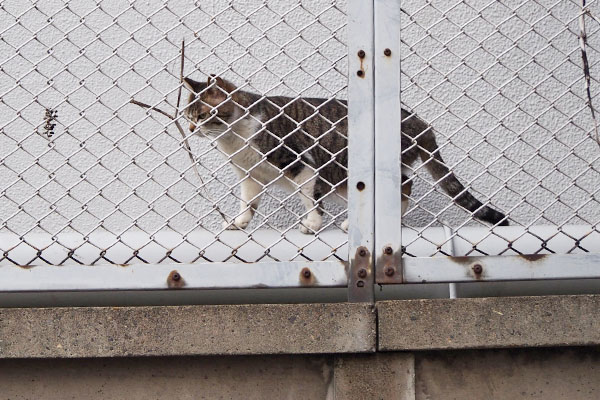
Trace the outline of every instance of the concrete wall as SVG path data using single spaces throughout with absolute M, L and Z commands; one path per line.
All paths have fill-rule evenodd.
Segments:
M 46 1 L 31 8 L 31 3 L 14 0 L 2 2 L 0 26 L 7 27 L 0 42 L 0 94 L 0 183 L 0 217 L 5 223 L 0 229 L 22 234 L 32 230 L 56 233 L 68 226 L 80 232 L 173 229 L 182 232 L 203 227 L 215 231 L 222 221 L 209 202 L 193 193 L 199 182 L 190 169 L 188 157 L 179 147 L 179 132 L 164 118 L 154 114 L 149 119 L 143 110 L 127 103 L 131 98 L 173 109 L 178 81 L 180 40 L 187 40 L 185 74 L 201 80 L 209 73 L 217 73 L 258 93 L 344 98 L 347 81 L 345 1 L 311 0 L 296 8 L 298 1 L 142 1 L 133 3 L 111 0 L 70 2 Z M 433 124 L 443 145 L 442 154 L 464 182 L 470 182 L 479 195 L 507 212 L 515 222 L 523 224 L 593 224 L 600 217 L 598 200 L 591 195 L 600 181 L 598 147 L 587 135 L 592 126 L 585 100 L 577 33 L 578 2 L 490 1 L 416 1 L 403 2 L 403 102 Z M 233 212 L 237 207 L 235 180 L 223 157 L 204 139 L 193 138 L 191 145 L 205 167 L 200 169 L 210 194 L 224 211 Z M 429 191 L 428 183 L 419 180 L 414 190 L 419 203 L 404 219 L 409 227 L 430 224 L 432 215 L 442 211 L 447 198 Z M 280 229 L 295 224 L 301 206 L 295 198 L 269 217 L 269 224 Z M 592 76 L 598 75 L 598 23 L 588 21 Z M 44 108 L 58 110 L 57 125 L 51 141 L 44 136 Z M 284 194 L 272 190 L 261 208 L 263 215 L 277 209 Z M 465 221 L 465 214 L 451 206 L 439 218 L 455 226 Z M 598 16 L 598 2 L 590 2 L 589 8 Z M 265 220 L 259 214 L 253 226 Z
M 391 353 L 375 355 L 318 356 L 190 357 L 48 360 L 0 360 L 0 383 L 2 398 L 15 400 L 30 399 L 175 399 L 211 399 L 368 400 L 407 400 L 496 399 L 585 400 L 597 398 L 600 391 L 600 354 L 597 349 L 581 348 L 551 349 L 491 350 L 451 352 Z

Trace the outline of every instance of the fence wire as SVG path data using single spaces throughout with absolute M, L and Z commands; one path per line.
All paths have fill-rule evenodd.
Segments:
M 297 183 L 290 194 L 267 182 L 261 190 L 262 201 L 249 225 L 238 232 L 228 231 L 222 220 L 233 221 L 239 214 L 241 180 L 232 171 L 232 154 L 222 152 L 216 139 L 186 132 L 200 173 L 196 175 L 174 121 L 158 113 L 129 103 L 134 99 L 174 114 L 180 80 L 180 41 L 185 40 L 185 76 L 204 82 L 210 73 L 234 83 L 241 90 L 264 96 L 285 95 L 292 101 L 305 98 L 344 99 L 346 95 L 346 21 L 344 1 L 178 1 L 122 2 L 85 0 L 76 2 L 38 2 L 2 1 L 0 8 L 0 91 L 2 99 L 0 106 L 0 210 L 3 260 L 20 264 L 40 262 L 123 263 L 173 261 L 255 261 L 267 259 L 311 259 L 344 258 L 345 235 L 334 235 L 344 220 L 346 206 L 324 205 L 323 224 L 310 235 L 295 234 L 307 214 L 298 192 L 310 181 Z M 178 113 L 177 120 L 186 127 L 184 113 Z M 330 123 L 345 124 L 345 116 Z M 188 100 L 184 91 L 181 110 Z M 293 121 L 301 129 L 303 121 Z
M 417 242 L 425 240 L 434 246 L 431 255 L 449 254 L 426 228 L 441 225 L 453 227 L 453 238 L 472 247 L 464 255 L 572 252 L 587 252 L 586 239 L 598 239 L 600 171 L 600 148 L 595 138 L 595 124 L 589 109 L 580 46 L 580 15 L 585 17 L 592 97 L 598 93 L 599 55 L 598 21 L 593 17 L 600 12 L 598 2 L 589 2 L 584 9 L 579 1 L 417 1 L 402 2 L 402 100 L 411 110 L 433 126 L 442 155 L 449 167 L 469 191 L 483 203 L 506 214 L 511 225 L 523 228 L 519 232 L 492 227 L 473 218 L 472 213 L 454 205 L 453 197 L 444 193 L 421 165 L 413 166 L 414 172 L 411 206 L 402 222 L 409 230 L 402 241 L 409 255 Z M 557 226 L 556 235 L 563 234 L 571 239 L 573 246 L 567 249 L 554 248 L 533 229 L 540 225 Z M 523 235 L 537 238 L 538 245 L 520 249 L 513 243 Z M 492 239 L 499 244 L 492 253 L 481 248 L 481 242 Z M 569 225 L 586 226 L 576 234 L 569 233 Z M 472 226 L 484 229 L 461 229 Z
M 347 79 L 346 8 L 345 0 L 130 1 L 25 2 L 10 0 L 0 3 L 0 261 L 21 264 L 105 263 L 346 259 L 344 179 L 330 183 L 330 195 L 342 205 L 323 203 L 323 224 L 307 226 L 307 217 L 320 207 L 318 195 L 307 199 L 302 193 L 326 166 L 346 167 L 338 158 L 346 149 L 330 150 L 323 143 L 331 134 L 344 136 Z M 600 147 L 594 138 L 595 125 L 589 109 L 580 46 L 580 17 L 585 18 L 591 95 L 598 93 L 600 8 L 597 1 L 582 4 L 573 0 L 499 1 L 479 0 L 427 1 L 402 1 L 401 35 L 402 103 L 434 129 L 441 155 L 462 184 L 484 204 L 504 213 L 520 233 L 480 222 L 453 201 L 419 163 L 404 166 L 411 174 L 410 206 L 404 217 L 403 245 L 408 256 L 421 241 L 433 245 L 430 256 L 447 254 L 448 237 L 440 242 L 430 227 L 453 227 L 451 236 L 471 246 L 465 255 L 524 253 L 514 242 L 523 234 L 539 238 L 539 253 L 588 251 L 585 242 L 599 234 Z M 256 133 L 237 137 L 239 149 L 230 152 L 219 145 L 219 137 L 198 134 L 204 124 L 189 113 L 186 90 L 179 105 L 181 41 L 185 39 L 184 76 L 205 83 L 211 73 L 236 86 L 223 92 L 243 114 L 225 124 L 230 128 L 244 118 L 256 122 Z M 286 117 L 295 127 L 282 136 L 274 133 L 277 148 L 291 154 L 300 167 L 313 170 L 299 182 L 287 176 L 287 166 L 275 171 L 290 191 L 280 190 L 274 179 L 263 183 L 258 192 L 262 200 L 249 224 L 237 230 L 227 229 L 253 207 L 243 205 L 242 186 L 271 154 L 253 140 L 270 132 L 269 122 Z M 292 149 L 285 140 L 304 133 L 311 117 L 327 123 L 308 148 Z M 538 225 L 551 225 L 574 241 L 572 247 L 557 249 L 536 233 Z M 236 176 L 236 155 L 248 151 L 260 159 Z M 196 122 L 196 131 L 185 133 L 197 164 L 193 166 L 175 121 L 184 126 Z M 259 120 L 251 114 L 259 102 L 275 113 L 272 120 Z M 245 92 L 258 96 L 256 102 L 240 104 L 233 94 Z M 499 251 L 484 250 L 480 244 L 491 238 L 504 244 Z M 291 105 L 312 111 L 302 119 L 285 112 Z M 131 99 L 162 109 L 174 119 L 131 103 Z M 315 148 L 330 154 L 322 165 L 314 160 Z M 333 104 L 344 113 L 334 117 L 322 104 Z M 205 87 L 193 101 L 206 106 Z M 209 112 L 221 106 L 209 103 Z

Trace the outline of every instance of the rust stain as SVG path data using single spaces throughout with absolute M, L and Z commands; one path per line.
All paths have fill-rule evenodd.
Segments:
M 177 289 L 181 288 L 185 286 L 185 282 L 182 276 L 178 272 L 177 270 L 172 270 L 167 278 L 167 284 L 169 288 L 173 289 Z
M 526 260 L 526 261 L 535 262 L 545 258 L 547 256 L 544 254 L 524 254 L 518 256 L 520 257 Z
M 120 267 L 121 267 L 125 268 L 130 266 L 130 264 L 116 264 Z
M 452 261 L 461 264 L 472 264 L 476 259 L 475 257 L 461 256 L 454 256 L 450 257 L 447 257 Z
M 316 281 L 315 277 L 311 270 L 307 267 L 304 267 L 300 272 L 299 277 L 299 281 L 302 286 L 311 286 L 315 285 Z
M 34 265 L 18 265 L 19 268 L 24 269 L 31 269 L 35 267 Z

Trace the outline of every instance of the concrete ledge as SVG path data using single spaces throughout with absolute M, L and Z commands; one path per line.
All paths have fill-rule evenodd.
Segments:
M 158 307 L 136 307 L 0 309 L 0 358 L 87 357 L 200 355 L 284 354 L 370 352 L 375 351 L 375 332 L 376 316 L 372 305 L 343 303 L 337 304 L 245 305 Z
M 484 348 L 495 348 L 600 345 L 600 295 L 574 296 L 511 297 L 426 300 L 386 301 L 378 303 L 379 351 Z

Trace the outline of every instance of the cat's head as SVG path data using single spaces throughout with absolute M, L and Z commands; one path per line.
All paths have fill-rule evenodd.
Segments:
M 210 75 L 206 83 L 193 80 L 189 78 L 184 78 L 183 82 L 185 87 L 189 89 L 191 93 L 188 98 L 188 104 L 185 110 L 185 114 L 190 122 L 189 128 L 193 133 L 197 128 L 199 133 L 208 136 L 218 136 L 227 130 L 236 119 L 236 107 L 233 101 L 231 101 L 231 93 L 235 91 L 236 87 L 231 83 L 219 77 Z

